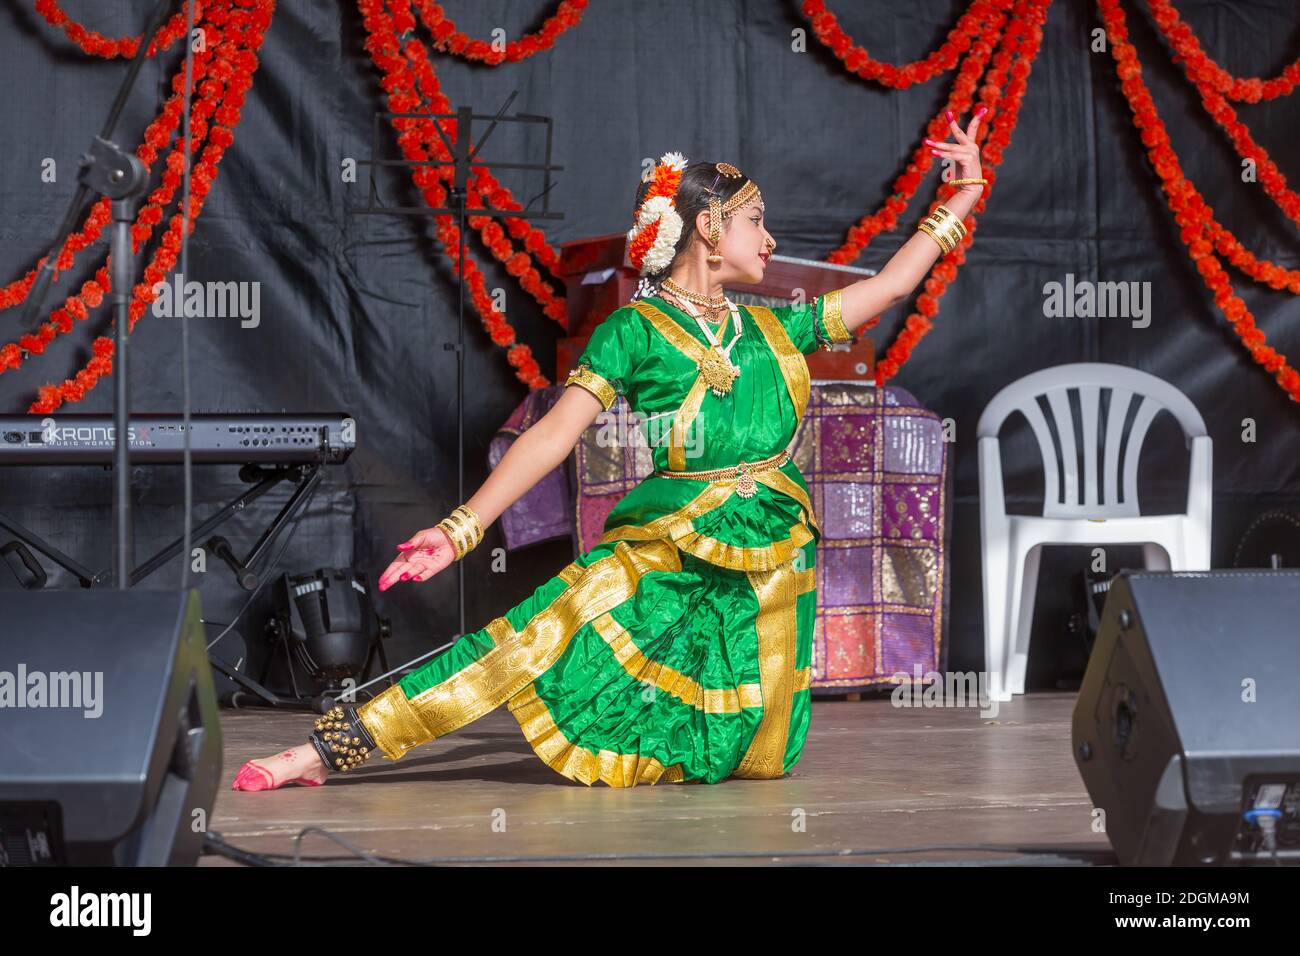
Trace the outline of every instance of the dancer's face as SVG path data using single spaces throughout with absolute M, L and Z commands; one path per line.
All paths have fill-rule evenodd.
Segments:
M 722 236 L 719 243 L 719 251 L 724 260 L 719 268 L 730 274 L 719 275 L 722 282 L 733 281 L 748 283 L 757 283 L 761 281 L 767 266 L 767 260 L 776 244 L 775 240 L 766 229 L 762 199 L 758 198 L 734 211 L 723 224 Z M 706 211 L 705 230 L 707 236 L 707 215 Z

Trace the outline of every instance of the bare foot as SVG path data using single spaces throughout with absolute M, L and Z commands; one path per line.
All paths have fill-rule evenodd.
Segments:
M 271 757 L 249 761 L 241 767 L 232 784 L 232 789 L 237 790 L 255 791 L 276 789 L 289 783 L 318 786 L 324 783 L 329 771 L 312 745 L 307 743 Z

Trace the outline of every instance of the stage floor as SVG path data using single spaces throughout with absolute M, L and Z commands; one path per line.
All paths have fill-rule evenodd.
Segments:
M 715 785 L 661 784 L 624 789 L 577 784 L 557 774 L 534 755 L 505 707 L 392 763 L 380 760 L 351 776 L 334 775 L 323 787 L 296 786 L 269 792 L 234 792 L 229 785 L 242 762 L 306 740 L 311 714 L 222 709 L 225 765 L 210 828 L 239 849 L 261 854 L 293 854 L 295 836 L 306 826 L 322 827 L 370 853 L 410 860 L 517 865 L 592 861 L 668 865 L 992 863 L 1114 865 L 1106 835 L 1092 831 L 1091 802 L 1071 755 L 1070 726 L 1075 693 L 1041 693 L 1002 703 L 995 717 L 981 717 L 978 708 L 901 708 L 881 696 L 858 701 L 814 700 L 811 728 L 801 762 L 782 780 L 731 780 Z M 348 851 L 316 832 L 301 841 L 303 857 L 345 857 Z M 1000 852 L 947 850 L 903 854 L 890 850 L 936 844 L 993 844 L 1008 847 Z M 204 856 L 201 865 L 227 865 L 225 858 Z

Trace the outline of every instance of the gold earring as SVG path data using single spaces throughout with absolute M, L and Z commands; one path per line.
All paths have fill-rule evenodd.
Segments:
M 709 201 L 709 215 L 710 231 L 709 242 L 713 252 L 707 257 L 707 262 L 715 265 L 722 262 L 723 258 L 717 251 L 720 239 L 721 202 L 717 199 L 712 197 Z

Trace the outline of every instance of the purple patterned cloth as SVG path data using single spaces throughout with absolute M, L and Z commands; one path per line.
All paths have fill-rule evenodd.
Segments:
M 925 673 L 946 667 L 945 619 L 947 587 L 945 577 L 947 447 L 939 418 L 903 389 L 890 385 L 882 390 L 867 382 L 813 382 L 808 407 L 789 451 L 808 483 L 823 535 L 817 549 L 818 603 L 814 636 L 813 692 L 844 693 L 913 680 L 914 667 Z M 557 468 L 501 516 L 508 548 L 574 533 L 579 552 L 597 544 L 607 515 L 621 497 L 654 468 L 645 444 L 599 442 L 600 418 L 581 438 L 575 450 L 576 492 L 565 468 Z M 554 386 L 531 393 L 493 439 L 489 460 L 494 467 L 512 440 L 556 402 L 564 388 Z M 621 395 L 610 409 L 610 415 L 628 414 Z
M 572 534 L 574 498 L 567 466 L 559 466 L 546 475 L 499 517 L 507 549 L 514 550 L 541 541 Z M 511 414 L 490 441 L 488 459 L 490 467 L 494 469 L 515 439 L 540 418 L 553 406 L 563 392 L 563 386 L 552 386 L 530 392 Z

